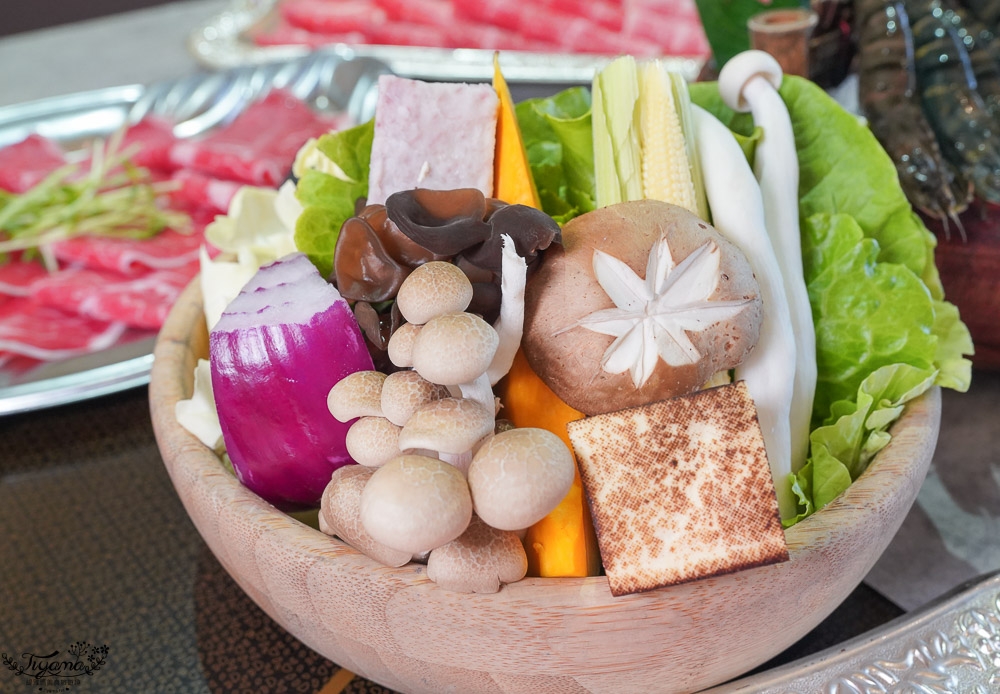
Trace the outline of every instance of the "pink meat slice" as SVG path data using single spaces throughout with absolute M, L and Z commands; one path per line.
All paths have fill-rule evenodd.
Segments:
M 506 29 L 468 20 L 454 20 L 444 27 L 446 46 L 457 48 L 478 48 L 498 50 L 553 50 L 559 47 L 548 41 L 544 41 L 528 38 Z
M 504 28 L 514 31 L 518 30 L 521 14 L 520 9 L 522 5 L 508 0 L 465 0 L 454 5 L 457 14 L 471 20 Z
M 375 4 L 385 12 L 389 19 L 395 22 L 404 22 L 416 24 L 425 24 L 444 28 L 455 19 L 455 9 L 453 3 L 448 0 L 375 0 Z
M 26 261 L 21 258 L 0 264 L 0 302 L 2 302 L 5 296 L 30 296 L 31 288 L 34 283 L 49 274 L 43 265 L 36 261 Z
M 196 172 L 183 169 L 175 172 L 170 178 L 178 187 L 169 194 L 174 204 L 185 208 L 189 208 L 209 210 L 215 213 L 227 213 L 232 198 L 243 185 L 237 182 L 215 178 Z
M 15 193 L 24 192 L 42 180 L 53 171 L 66 163 L 63 153 L 55 143 L 38 135 L 31 135 L 20 142 L 0 149 L 0 188 Z
M 174 270 L 153 271 L 143 275 L 131 277 L 109 271 L 82 269 L 68 269 L 41 280 L 34 287 L 33 297 L 39 303 L 60 308 L 88 318 L 109 321 L 119 321 L 132 327 L 144 329 L 160 329 L 170 309 L 187 283 L 197 274 L 198 264 L 194 263 Z
M 203 233 L 182 234 L 169 229 L 154 237 L 142 240 L 104 237 L 78 237 L 54 244 L 53 249 L 57 258 L 67 264 L 114 271 L 127 275 L 140 275 L 151 269 L 165 270 L 182 268 L 197 260 L 199 247 L 204 243 Z
M 370 25 L 365 31 L 368 42 L 373 44 L 436 47 L 440 47 L 448 45 L 446 28 L 442 27 L 404 22 L 386 22 L 386 23 Z
M 442 190 L 466 187 L 475 187 L 487 195 L 492 195 L 495 132 L 499 103 L 496 93 L 487 85 L 420 82 L 383 74 L 379 79 L 373 142 L 371 155 L 368 204 L 382 204 L 393 193 L 418 187 Z
M 277 22 L 273 26 L 249 33 L 252 39 L 258 45 L 264 46 L 287 45 L 304 45 L 314 48 L 334 43 L 361 44 L 368 43 L 365 35 L 360 32 L 328 33 L 313 32 L 291 25 L 283 17 L 279 17 Z
M 171 161 L 175 166 L 193 169 L 217 178 L 234 180 L 254 185 L 267 186 L 278 186 L 290 170 L 297 150 L 308 138 L 318 136 L 339 125 L 342 119 L 322 117 L 289 93 L 275 89 L 262 100 L 251 105 L 230 124 L 200 139 L 178 141 L 171 149 Z
M 658 43 L 661 53 L 671 55 L 704 56 L 711 51 L 703 28 L 698 17 L 671 16 L 652 10 L 637 8 L 626 16 L 621 37 L 623 41 L 641 40 Z
M 557 11 L 587 19 L 607 29 L 616 31 L 621 28 L 624 12 L 620 4 L 603 0 L 541 0 L 538 4 L 545 5 Z
M 340 0 L 335 2 L 328 0 L 287 0 L 280 5 L 281 15 L 292 25 L 312 32 L 325 33 L 339 33 L 357 31 L 362 31 L 367 27 L 385 22 L 386 18 L 385 12 L 370 2 L 363 0 Z
M 54 360 L 63 359 L 111 347 L 124 332 L 126 327 L 124 323 L 103 321 L 72 314 L 55 307 L 45 305 L 28 298 L 10 298 L 0 306 L 0 353 L 8 353 L 41 360 Z
M 140 122 L 131 126 L 127 130 L 123 140 L 123 148 L 136 143 L 141 147 L 132 160 L 138 166 L 165 171 L 170 171 L 178 167 L 171 161 L 171 151 L 177 140 L 173 134 L 172 123 L 162 118 L 154 116 L 148 116 Z

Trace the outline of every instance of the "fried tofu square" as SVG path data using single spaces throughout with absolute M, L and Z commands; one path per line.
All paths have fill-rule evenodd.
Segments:
M 785 561 L 788 553 L 772 479 L 755 407 L 745 383 L 741 381 L 676 398 L 568 423 L 569 434 L 579 462 L 581 476 L 591 507 L 601 553 L 613 596 L 619 596 Z

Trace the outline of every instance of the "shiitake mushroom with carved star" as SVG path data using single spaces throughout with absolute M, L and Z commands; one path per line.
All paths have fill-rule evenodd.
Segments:
M 718 372 L 736 367 L 751 352 L 757 339 L 763 311 L 758 286 L 744 254 L 701 219 L 682 208 L 650 199 L 608 206 L 575 218 L 563 228 L 563 247 L 551 249 L 526 288 L 524 350 L 531 367 L 564 402 L 587 414 L 599 414 L 695 392 Z

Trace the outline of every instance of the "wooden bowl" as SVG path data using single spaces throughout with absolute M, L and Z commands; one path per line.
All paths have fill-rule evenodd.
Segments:
M 893 440 L 849 491 L 807 520 L 787 531 L 790 562 L 625 597 L 612 598 L 606 578 L 525 579 L 492 595 L 460 594 L 443 590 L 428 580 L 421 564 L 387 569 L 351 548 L 283 514 L 241 485 L 223 466 L 219 458 L 175 422 L 174 403 L 191 395 L 195 360 L 208 354 L 199 288 L 194 281 L 175 306 L 157 341 L 149 395 L 156 437 L 172 482 L 190 517 L 213 553 L 249 596 L 276 621 L 311 648 L 356 673 L 403 692 L 532 692 L 689 692 L 727 680 L 771 658 L 811 630 L 857 586 L 889 542 L 915 498 L 933 454 L 940 422 L 940 394 L 937 388 L 912 403 L 892 429 Z

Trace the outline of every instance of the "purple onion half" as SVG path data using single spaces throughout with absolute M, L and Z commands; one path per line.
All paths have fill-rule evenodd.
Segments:
M 327 408 L 327 395 L 334 384 L 351 373 L 374 368 L 353 312 L 334 286 L 325 281 L 305 255 L 297 252 L 261 268 L 228 307 L 209 336 L 212 383 L 225 445 L 238 479 L 251 490 L 284 511 L 317 506 L 334 469 L 353 462 L 346 451 L 345 438 L 351 423 L 337 422 Z

